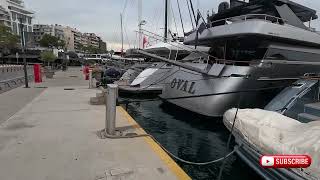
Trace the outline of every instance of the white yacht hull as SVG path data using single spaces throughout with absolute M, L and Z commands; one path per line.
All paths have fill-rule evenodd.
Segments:
M 240 107 L 245 108 L 255 107 L 262 108 L 282 89 L 307 72 L 317 72 L 320 70 L 319 66 L 309 65 L 310 66 L 300 65 L 292 65 L 274 64 L 269 67 L 257 66 L 244 66 L 222 65 L 215 65 L 211 68 L 210 73 L 218 74 L 218 76 L 205 75 L 177 67 L 174 67 L 171 72 L 177 71 L 176 73 L 167 79 L 160 97 L 164 100 L 186 109 L 206 116 L 218 117 L 223 115 L 226 110 L 237 106 L 240 95 L 241 97 L 241 102 Z M 205 68 L 205 64 L 189 64 L 195 66 Z
M 126 85 L 126 86 L 123 85 L 119 87 L 120 92 L 133 94 L 154 93 L 159 94 L 162 92 L 163 86 L 163 82 L 164 82 L 168 72 L 171 70 L 172 66 L 168 66 L 167 64 L 163 63 L 156 63 L 155 66 L 150 67 L 141 72 L 131 83 L 130 85 Z

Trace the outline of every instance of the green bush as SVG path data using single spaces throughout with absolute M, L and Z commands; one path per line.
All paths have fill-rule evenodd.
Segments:
M 48 64 L 49 67 L 50 62 L 54 62 L 55 61 L 57 57 L 52 53 L 54 52 L 48 51 L 43 51 L 40 55 L 41 59 L 43 62 L 47 62 Z

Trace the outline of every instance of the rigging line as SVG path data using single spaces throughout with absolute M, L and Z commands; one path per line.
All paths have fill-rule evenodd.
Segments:
M 164 10 L 164 8 L 163 10 L 164 5 L 165 4 L 161 5 L 162 6 L 158 9 L 157 7 L 158 13 L 157 11 L 157 16 L 154 29 L 154 32 L 157 32 L 159 28 L 160 19 L 162 19 L 158 17 L 162 17 L 161 14 Z
M 182 27 L 183 33 L 183 37 L 185 35 L 185 31 L 183 21 L 180 7 L 179 0 L 177 0 L 177 4 L 179 12 L 180 19 Z
M 170 7 L 172 14 L 172 15 L 174 22 L 177 35 L 179 34 L 178 31 L 176 20 L 175 16 L 172 5 L 172 3 L 170 0 Z
M 173 44 L 169 42 L 163 42 L 169 44 L 175 47 L 177 47 L 183 49 L 187 51 L 194 52 L 196 52 L 203 55 L 217 59 L 220 59 L 216 57 L 207 53 L 200 51 L 192 47 L 191 47 L 181 44 L 178 43 L 176 44 Z M 144 31 L 148 33 L 155 35 L 153 36 L 149 35 L 145 34 L 145 35 L 150 37 L 150 36 L 154 38 L 155 39 L 157 39 L 155 36 L 161 37 L 159 38 L 158 37 L 158 40 L 162 40 L 163 39 L 159 39 L 164 37 L 162 37 L 162 36 L 151 32 L 144 29 L 141 30 Z M 176 45 L 178 44 L 179 44 L 180 45 Z M 190 50 L 187 50 L 188 49 Z
M 194 28 L 195 30 L 195 26 L 194 26 L 192 17 L 190 8 L 189 3 L 189 2 L 190 1 L 186 0 L 188 9 L 191 22 L 193 30 Z
M 203 22 L 207 25 L 207 23 L 202 15 L 202 14 L 198 8 L 197 13 L 199 13 L 200 17 L 201 17 Z
M 154 12 L 151 23 L 151 27 L 156 29 L 153 30 L 156 31 L 157 29 L 157 24 L 159 20 L 158 16 L 159 17 L 158 13 L 159 15 L 159 8 L 157 4 L 155 2 L 156 7 L 155 5 L 154 9 L 153 13 Z
M 190 0 L 190 5 L 193 15 L 195 21 L 196 23 L 196 18 L 193 5 L 192 0 Z M 197 24 L 196 25 L 197 27 Z
M 127 7 L 128 1 L 129 0 L 125 0 L 125 2 L 122 12 L 123 16 Z
M 135 32 L 134 47 L 136 45 L 138 37 L 138 32 Z
M 127 27 L 125 23 L 124 26 L 124 30 L 127 42 L 128 42 L 129 48 L 131 48 L 131 44 L 129 39 L 127 31 Z
M 127 28 L 128 30 L 127 25 L 129 20 L 128 20 L 126 12 L 123 11 L 123 25 L 125 37 L 128 42 L 129 48 L 131 48 L 130 38 L 129 40 L 129 38 Z M 126 6 L 124 7 L 128 7 L 128 5 L 132 7 L 134 4 L 135 3 L 131 0 L 128 1 L 130 1 L 129 3 L 127 2 L 128 0 L 126 2 Z M 127 10 L 127 8 L 123 8 L 126 10 Z
M 227 149 L 231 148 L 230 147 L 231 139 L 233 134 L 232 134 L 233 132 L 237 117 L 237 115 L 239 110 L 242 97 L 242 94 L 240 93 L 238 102 L 237 107 L 237 108 L 233 121 L 232 125 L 228 139 L 227 145 Z M 221 179 L 223 170 L 224 170 L 225 164 L 227 158 L 226 156 L 223 160 L 223 162 L 221 166 L 220 167 L 219 174 L 217 179 L 219 180 Z

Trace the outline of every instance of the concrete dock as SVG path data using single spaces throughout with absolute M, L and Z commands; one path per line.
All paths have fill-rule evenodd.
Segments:
M 102 139 L 98 137 L 97 132 L 105 127 L 105 106 L 95 106 L 89 104 L 89 99 L 99 91 L 95 89 L 88 89 L 88 82 L 83 79 L 80 68 L 71 68 L 66 72 L 57 72 L 53 79 L 40 84 L 32 84 L 30 89 L 19 88 L 0 94 L 0 180 L 7 180 L 94 180 L 135 179 L 139 180 L 176 179 L 191 179 L 153 140 L 149 137 L 143 137 L 127 139 Z M 122 107 L 117 107 L 117 114 L 116 119 L 117 127 L 131 127 L 135 133 L 144 135 L 144 131 Z

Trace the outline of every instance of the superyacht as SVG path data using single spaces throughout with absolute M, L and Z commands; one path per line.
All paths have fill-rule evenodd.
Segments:
M 240 107 L 263 107 L 280 91 L 306 73 L 320 72 L 320 35 L 310 27 L 310 21 L 317 19 L 316 11 L 297 3 L 287 0 L 250 0 L 249 2 L 230 0 L 230 4 L 225 2 L 220 4 L 218 13 L 207 17 L 207 22 L 202 23 L 205 28 L 194 30 L 189 36 L 185 37 L 184 44 L 189 45 L 211 46 L 209 53 L 209 63 L 184 63 L 184 66 L 175 66 L 170 70 L 175 73 L 167 79 L 160 97 L 169 102 L 194 112 L 207 116 L 221 117 L 227 109 L 234 107 L 237 103 L 240 95 L 243 100 Z M 309 26 L 304 25 L 309 22 Z

